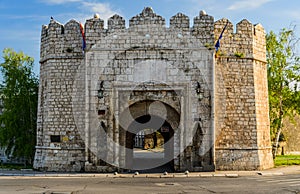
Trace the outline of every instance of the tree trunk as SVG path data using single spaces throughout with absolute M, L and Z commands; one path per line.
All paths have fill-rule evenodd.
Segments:
M 280 95 L 279 108 L 280 108 L 278 118 L 279 116 L 279 123 L 277 127 L 276 139 L 275 140 L 275 147 L 273 147 L 273 159 L 275 159 L 277 154 L 277 150 L 279 145 L 279 141 L 282 130 L 283 122 L 283 108 L 282 99 L 282 95 Z M 281 87 L 282 89 L 282 86 Z
M 281 119 L 280 121 L 279 128 L 278 126 L 275 142 L 275 147 L 273 149 L 273 158 L 275 159 L 277 154 L 277 150 L 279 145 L 279 139 L 281 134 L 282 128 L 283 119 Z

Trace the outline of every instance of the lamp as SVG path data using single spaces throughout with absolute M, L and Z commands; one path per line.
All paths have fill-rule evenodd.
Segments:
M 199 82 L 197 80 L 195 91 L 196 89 L 196 94 L 198 95 L 198 99 L 201 101 L 204 97 L 204 91 Z
M 197 83 L 195 90 L 196 88 L 196 92 L 198 95 L 201 91 L 201 86 L 199 82 L 197 80 L 197 82 L 196 85 Z
M 97 92 L 98 92 L 97 95 L 98 98 L 101 99 L 104 97 L 104 92 L 103 81 L 101 81 L 100 84 L 100 86 Z

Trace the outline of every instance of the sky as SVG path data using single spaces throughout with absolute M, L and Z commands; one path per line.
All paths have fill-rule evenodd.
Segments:
M 83 23 L 88 19 L 92 18 L 95 13 L 99 14 L 106 24 L 108 18 L 115 14 L 118 14 L 125 18 L 127 27 L 130 18 L 140 13 L 144 7 L 152 7 L 155 13 L 165 18 L 168 26 L 170 18 L 180 12 L 190 17 L 191 23 L 194 17 L 198 15 L 201 10 L 205 10 L 207 14 L 213 16 L 216 21 L 223 18 L 228 18 L 234 25 L 244 19 L 246 19 L 255 24 L 259 23 L 263 25 L 267 33 L 271 31 L 277 33 L 283 28 L 288 28 L 292 25 L 296 25 L 296 32 L 298 37 L 300 37 L 300 0 L 202 0 L 183 0 L 179 1 L 171 0 L 118 0 L 110 1 L 88 0 L 19 0 L 0 0 L 0 50 L 1 52 L 0 63 L 3 63 L 2 51 L 6 48 L 11 48 L 18 52 L 21 51 L 35 59 L 34 72 L 39 75 L 39 58 L 40 36 L 42 25 L 49 25 L 51 15 L 57 21 L 64 24 L 73 19 Z

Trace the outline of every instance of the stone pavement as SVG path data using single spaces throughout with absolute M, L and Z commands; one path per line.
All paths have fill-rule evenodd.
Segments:
M 123 178 L 136 178 L 140 177 L 147 178 L 174 178 L 183 177 L 181 178 L 188 177 L 224 177 L 233 178 L 241 176 L 253 176 L 257 175 L 266 176 L 282 175 L 293 174 L 300 174 L 300 165 L 298 166 L 293 166 L 279 167 L 265 170 L 257 171 L 227 171 L 205 172 L 195 172 L 173 173 L 137 173 L 139 172 L 131 173 L 68 173 L 46 172 L 34 171 L 30 169 L 13 170 L 3 169 L 0 170 L 0 176 L 20 176 L 27 177 L 25 176 L 32 177 L 98 177 L 107 178 L 105 177 L 114 178 L 120 177 Z

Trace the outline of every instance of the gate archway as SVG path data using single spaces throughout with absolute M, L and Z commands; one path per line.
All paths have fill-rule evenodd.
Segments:
M 120 128 L 123 132 L 122 136 L 126 136 L 124 143 L 125 147 L 127 148 L 125 154 L 126 155 L 125 164 L 127 170 L 136 170 L 150 172 L 156 172 L 165 170 L 172 171 L 174 170 L 174 165 L 173 161 L 176 156 L 174 154 L 174 140 L 175 136 L 174 134 L 178 132 L 178 128 L 180 121 L 180 115 L 174 108 L 167 104 L 159 101 L 148 100 L 144 100 L 135 103 L 128 107 L 128 109 L 121 114 L 121 120 L 127 121 L 127 124 L 125 127 L 120 124 Z M 162 146 L 163 150 L 163 156 L 157 157 L 160 154 L 156 154 L 156 156 L 150 157 L 146 156 L 147 151 L 145 149 L 138 157 L 134 155 L 134 140 L 137 134 L 141 131 L 145 129 L 154 133 L 159 133 L 162 137 L 164 142 Z M 128 122 L 130 120 L 131 118 L 131 122 Z

